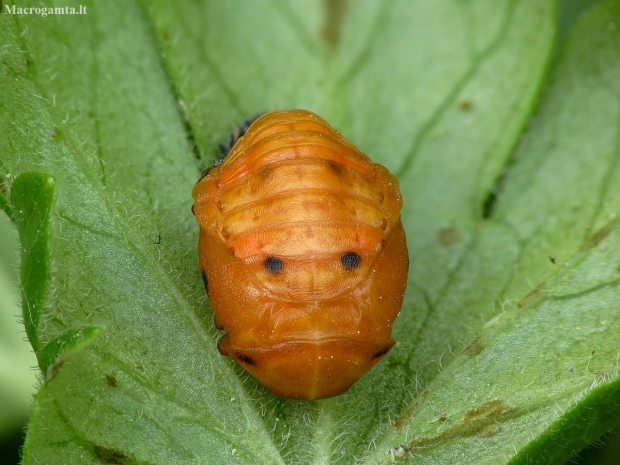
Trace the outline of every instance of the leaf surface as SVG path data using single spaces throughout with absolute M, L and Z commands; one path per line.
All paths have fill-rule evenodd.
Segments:
M 78 16 L 0 15 L 0 143 L 0 168 L 8 177 L 6 210 L 19 224 L 21 208 L 36 229 L 19 228 L 22 245 L 42 238 L 41 247 L 30 250 L 32 262 L 49 264 L 33 291 L 24 283 L 24 301 L 36 296 L 29 335 L 46 376 L 32 412 L 23 463 L 180 463 L 370 463 L 413 460 L 420 463 L 502 463 L 532 460 L 560 462 L 615 424 L 620 306 L 617 297 L 620 251 L 615 215 L 618 211 L 618 63 L 618 1 L 607 1 L 593 7 L 557 46 L 557 60 L 550 66 L 557 33 L 555 2 L 548 0 L 451 2 L 167 1 L 85 3 L 89 14 Z M 215 348 L 218 337 L 197 268 L 196 223 L 190 212 L 192 186 L 231 128 L 252 114 L 292 107 L 306 108 L 322 115 L 363 151 L 398 175 L 404 197 L 403 222 L 407 231 L 411 262 L 408 293 L 394 332 L 399 345 L 344 396 L 316 402 L 276 400 Z M 54 180 L 55 191 L 26 184 L 27 179 Z M 35 276 L 41 269 L 25 261 L 21 276 Z

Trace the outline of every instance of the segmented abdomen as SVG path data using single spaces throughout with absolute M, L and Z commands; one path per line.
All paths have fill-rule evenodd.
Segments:
M 289 298 L 304 299 L 332 298 L 350 288 L 366 275 L 375 255 L 380 251 L 386 237 L 399 218 L 402 203 L 396 180 L 385 168 L 374 163 L 350 144 L 321 118 L 307 111 L 294 110 L 287 112 L 274 112 L 260 119 L 260 126 L 240 140 L 222 164 L 213 170 L 201 182 L 201 192 L 197 200 L 196 217 L 206 224 L 211 235 L 224 243 L 235 257 L 244 262 L 266 288 Z M 354 274 L 341 263 L 345 253 L 356 253 L 360 258 Z M 269 258 L 278 267 L 269 266 Z
M 407 279 L 408 257 L 405 234 L 400 220 L 401 198 L 396 179 L 382 166 L 374 163 L 349 143 L 316 114 L 302 110 L 268 113 L 257 119 L 220 164 L 209 171 L 194 187 L 194 212 L 200 224 L 200 266 L 216 319 L 216 327 L 228 331 L 217 344 L 221 354 L 230 356 L 274 394 L 287 398 L 314 399 L 341 394 L 383 357 L 395 343 L 391 335 L 392 325 L 402 305 Z

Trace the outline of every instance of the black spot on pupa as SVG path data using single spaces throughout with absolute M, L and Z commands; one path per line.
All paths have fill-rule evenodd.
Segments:
M 191 209 L 192 214 L 195 216 L 195 211 L 194 204 L 192 204 Z
M 224 330 L 225 328 L 222 323 L 218 320 L 217 316 L 214 315 L 213 322 L 214 320 L 214 326 L 219 330 Z
M 342 165 L 332 160 L 328 160 L 327 164 L 331 171 L 339 177 L 342 173 Z
M 388 353 L 391 348 L 392 347 L 387 347 L 378 351 L 373 355 L 373 359 L 379 358 Z
M 248 365 L 256 365 L 256 362 L 250 357 L 246 355 L 242 354 L 237 354 L 237 358 L 242 362 Z
M 264 166 L 257 170 L 257 176 L 258 174 L 260 176 L 260 180 L 263 185 L 268 185 L 271 180 L 274 169 L 274 168 L 271 164 Z
M 271 256 L 267 258 L 264 262 L 264 266 L 267 271 L 272 274 L 276 275 L 282 273 L 284 266 L 282 260 L 276 257 Z
M 352 271 L 358 268 L 361 261 L 361 257 L 357 253 L 353 252 L 347 252 L 346 254 L 342 255 L 340 260 L 343 267 L 346 270 Z
M 201 270 L 201 274 L 203 281 L 204 287 L 207 294 L 207 296 L 209 296 L 208 285 L 208 279 L 205 271 L 203 270 Z

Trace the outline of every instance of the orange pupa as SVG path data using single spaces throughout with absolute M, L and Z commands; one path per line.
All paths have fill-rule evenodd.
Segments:
M 199 261 L 208 294 L 214 310 L 216 328 L 227 331 L 217 345 L 221 354 L 230 356 L 245 370 L 276 396 L 297 399 L 315 399 L 335 396 L 345 392 L 393 347 L 392 326 L 403 302 L 408 272 L 408 252 L 400 215 L 402 200 L 397 180 L 386 168 L 373 162 L 347 141 L 318 115 L 306 110 L 273 111 L 257 119 L 219 165 L 206 172 L 193 189 L 193 211 L 200 225 Z

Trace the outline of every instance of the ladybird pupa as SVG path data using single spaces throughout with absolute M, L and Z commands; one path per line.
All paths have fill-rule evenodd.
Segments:
M 193 188 L 194 212 L 200 225 L 199 260 L 218 325 L 227 332 L 217 345 L 221 353 L 229 355 L 273 394 L 284 398 L 315 399 L 341 395 L 388 352 L 395 342 L 391 335 L 393 323 L 401 308 L 407 279 L 408 257 L 406 240 L 400 217 L 402 202 L 397 180 L 386 168 L 371 161 L 317 115 L 306 110 L 273 111 L 256 119 L 221 162 L 208 171 Z

